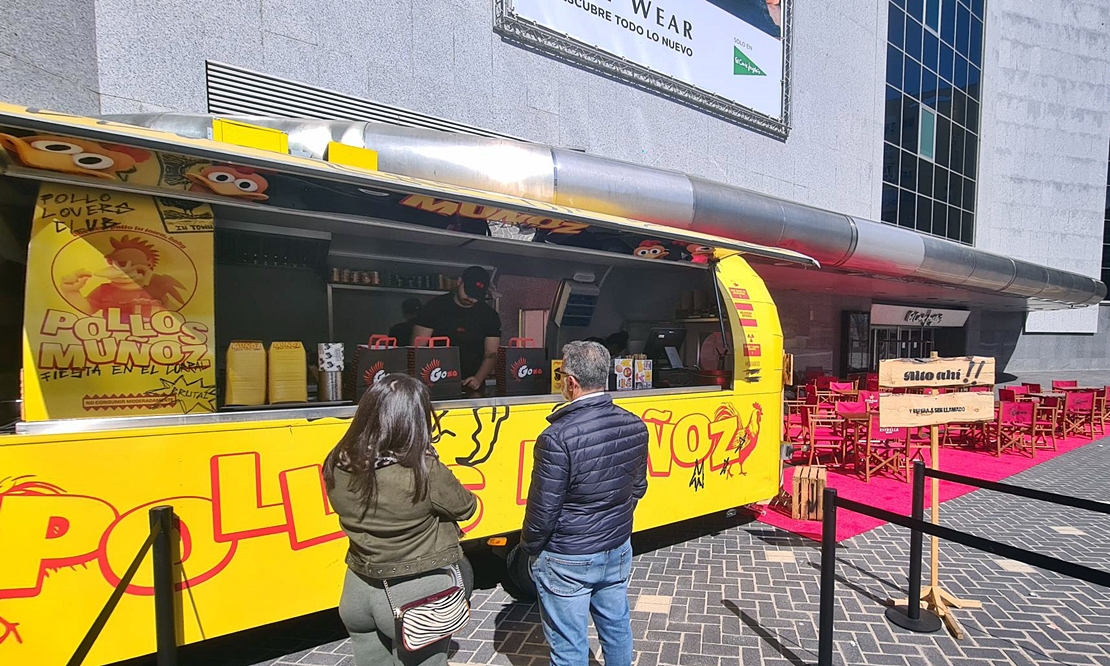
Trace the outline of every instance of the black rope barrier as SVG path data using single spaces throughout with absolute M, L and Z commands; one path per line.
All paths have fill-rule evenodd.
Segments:
M 1110 588 L 1110 572 L 1105 571 L 1066 561 L 924 521 L 918 517 L 908 517 L 852 500 L 838 497 L 836 488 L 825 488 L 823 498 L 822 556 L 820 580 L 818 666 L 832 666 L 834 624 L 836 526 L 838 507 L 911 529 L 910 601 L 907 610 L 911 614 L 916 606 L 920 611 L 921 535 L 926 534 L 982 551 L 998 555 L 1072 578 Z M 923 494 L 923 479 L 927 475 L 962 483 L 961 478 L 975 482 L 969 484 L 1012 494 L 1020 494 L 998 487 L 1007 485 L 938 472 L 930 474 L 919 461 L 915 466 L 914 512 L 920 517 L 917 493 Z M 1019 489 L 1042 497 L 1031 497 L 1052 503 L 1064 503 L 1043 498 L 1054 494 L 1026 489 Z M 1104 513 L 1103 506 L 1092 510 Z M 1076 506 L 1069 501 L 1068 506 Z
M 155 593 L 155 616 L 158 666 L 177 666 L 176 643 L 176 624 L 173 583 L 173 566 L 171 537 L 174 517 L 171 506 L 158 506 L 149 510 L 150 533 L 102 609 L 68 662 L 66 666 L 81 666 L 139 569 L 148 551 L 153 548 L 154 585 Z
M 1067 496 L 1046 491 L 1027 488 L 998 482 L 993 482 L 943 471 L 925 468 L 924 475 L 930 477 L 961 484 L 1051 503 L 1095 512 L 1106 515 L 1110 515 L 1110 503 Z M 920 461 L 916 461 L 914 465 L 925 465 Z

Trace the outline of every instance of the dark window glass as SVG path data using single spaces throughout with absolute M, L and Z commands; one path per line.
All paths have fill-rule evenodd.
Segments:
M 956 54 L 954 61 L 953 85 L 958 89 L 965 90 L 967 86 L 968 70 L 968 61 L 963 56 Z
M 908 96 L 903 96 L 901 147 L 905 150 L 916 153 L 918 149 L 918 137 L 919 129 L 918 125 L 919 115 L 919 103 Z
M 984 0 L 971 0 L 971 7 L 973 11 L 977 17 L 982 18 L 984 14 Z
M 887 183 L 897 184 L 899 180 L 900 162 L 900 152 L 897 146 L 885 142 L 884 147 L 883 170 L 883 180 Z
M 974 66 L 969 66 L 967 77 L 968 81 L 967 90 L 968 94 L 972 99 L 977 100 L 979 99 L 980 70 Z
M 905 50 L 907 54 L 919 60 L 921 59 L 921 55 L 924 29 L 920 23 L 911 19 L 906 21 Z
M 941 115 L 937 118 L 936 141 L 936 155 L 935 160 L 937 164 L 947 167 L 950 167 L 951 141 L 951 121 Z
M 887 51 L 887 84 L 900 89 L 902 85 L 903 63 L 903 57 L 902 52 L 897 49 L 892 45 L 889 45 Z
M 897 217 L 898 189 L 892 185 L 884 184 L 882 191 L 882 197 L 881 220 L 888 223 L 897 223 Z
M 933 192 L 934 198 L 942 202 L 948 202 L 948 186 L 949 174 L 948 170 L 940 166 L 936 166 L 933 178 L 934 185 Z
M 939 67 L 938 73 L 942 79 L 946 81 L 948 85 L 951 85 L 954 70 L 953 65 L 953 60 L 955 53 L 953 49 L 946 44 L 942 44 L 940 48 Z
M 900 180 L 900 186 L 911 190 L 915 189 L 917 177 L 917 165 L 918 159 L 916 155 L 904 150 L 901 153 Z
M 978 18 L 972 19 L 969 50 L 969 58 L 974 65 L 981 66 L 981 59 L 983 24 Z
M 932 205 L 931 200 L 920 195 L 917 200 L 917 210 L 916 229 L 926 233 L 932 233 L 932 226 L 931 222 L 932 214 Z
M 950 177 L 949 196 L 948 200 L 950 205 L 960 207 L 962 207 L 962 198 L 963 188 L 962 179 L 957 173 L 953 173 Z
M 951 117 L 951 108 L 952 104 L 951 97 L 951 88 L 942 83 L 938 83 L 939 87 L 937 94 L 935 106 L 938 113 L 942 117 Z
M 953 100 L 951 117 L 954 122 L 963 125 L 965 122 L 965 117 L 968 101 L 967 97 L 960 89 L 954 89 L 952 96 Z
M 925 31 L 924 38 L 922 56 L 922 63 L 928 68 L 935 72 L 939 70 L 940 43 L 938 38 L 930 31 Z
M 932 221 L 933 233 L 942 236 L 947 236 L 948 229 L 947 220 L 947 207 L 944 203 L 938 202 L 933 203 Z
M 954 45 L 955 40 L 956 18 L 956 10 L 957 0 L 942 0 L 941 35 L 942 39 L 950 45 Z
M 1102 254 L 1102 264 L 1103 271 L 1110 267 L 1110 245 L 1104 244 Z
M 906 10 L 908 14 L 919 22 L 923 19 L 924 11 L 924 0 L 907 0 L 906 5 Z
M 915 202 L 916 196 L 911 192 L 903 190 L 899 193 L 898 225 L 913 228 L 915 224 L 915 219 L 916 207 Z
M 965 132 L 964 172 L 966 177 L 976 179 L 977 155 L 977 151 L 978 141 L 977 136 L 969 132 Z
M 892 3 L 889 7 L 888 12 L 888 42 L 901 48 L 904 46 L 905 24 L 905 15 L 903 11 Z
M 905 66 L 903 86 L 903 91 L 908 95 L 916 96 L 920 93 L 921 87 L 921 66 L 915 61 L 909 58 L 905 58 Z
M 936 108 L 936 99 L 938 87 L 938 80 L 935 73 L 929 70 L 924 70 L 922 74 L 921 94 L 920 99 L 925 103 L 932 107 Z
M 950 167 L 953 171 L 962 175 L 967 175 L 963 167 L 964 161 L 965 133 L 963 129 L 957 126 L 952 126 L 950 145 L 951 146 L 949 162 Z
M 969 131 L 977 133 L 979 126 L 979 103 L 973 100 L 969 100 L 965 117 L 965 125 Z
M 923 23 L 933 31 L 939 31 L 940 25 L 939 26 L 941 16 L 940 5 L 941 0 L 925 0 Z
M 970 32 L 970 12 L 964 5 L 958 4 L 957 9 L 956 42 L 954 45 L 960 53 L 965 55 L 969 52 Z
M 967 211 L 962 214 L 962 219 L 960 235 L 961 242 L 972 244 L 974 240 L 973 225 L 973 215 Z
M 980 107 L 979 94 L 983 42 L 981 14 L 972 15 L 977 5 L 981 13 L 983 0 L 890 0 L 888 7 L 888 41 L 883 140 L 881 221 L 966 243 L 972 239 Z M 922 135 L 933 138 L 934 149 L 921 151 Z M 1108 174 L 1107 225 L 1110 230 L 1110 178 Z M 923 114 L 929 114 L 930 123 L 923 122 Z
M 925 195 L 930 195 L 932 191 L 933 181 L 933 175 L 934 167 L 932 163 L 922 158 L 918 162 L 918 174 L 916 191 Z
M 898 144 L 901 138 L 901 111 L 902 105 L 901 98 L 901 94 L 896 92 L 898 97 L 892 99 L 888 96 L 886 103 L 886 110 L 884 122 L 884 140 L 891 143 Z

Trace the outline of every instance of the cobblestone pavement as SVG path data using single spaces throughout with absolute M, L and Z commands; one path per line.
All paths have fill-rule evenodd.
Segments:
M 685 664 L 696 666 L 816 664 L 820 553 L 818 544 L 740 516 L 729 520 L 718 515 L 638 536 L 630 593 L 638 666 Z M 968 637 L 958 642 L 944 632 L 920 636 L 891 626 L 883 617 L 885 599 L 905 596 L 909 533 L 888 524 L 839 544 L 837 577 L 836 662 L 842 664 L 981 666 L 1052 664 L 1110 664 L 1110 591 L 950 543 L 941 543 L 941 586 L 958 597 L 982 601 L 984 609 L 956 611 Z M 977 490 L 942 505 L 942 524 L 1105 570 L 1110 569 L 1110 517 Z M 499 586 L 475 591 L 473 621 L 453 642 L 451 664 L 547 665 L 547 651 L 534 604 L 514 602 Z M 240 636 L 219 657 L 193 658 L 191 663 L 247 665 L 250 654 L 267 656 L 264 665 L 311 664 L 354 666 L 349 646 L 333 613 L 315 616 L 316 625 L 252 639 L 246 649 Z M 1012 483 L 1096 499 L 1103 497 L 1110 472 L 1110 441 L 1097 442 L 1011 477 Z M 591 636 L 592 653 L 601 660 L 596 637 Z

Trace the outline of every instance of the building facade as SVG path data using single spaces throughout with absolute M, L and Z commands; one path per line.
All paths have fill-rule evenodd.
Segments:
M 82 114 L 206 113 L 211 109 L 207 63 L 218 63 L 520 139 L 699 177 L 853 217 L 890 223 L 1007 256 L 1099 278 L 1106 266 L 1107 159 L 1110 129 L 1110 6 L 1099 0 L 858 0 L 790 3 L 789 134 L 782 140 L 613 77 L 511 43 L 493 28 L 502 0 L 401 0 L 360 6 L 287 0 L 195 5 L 163 0 L 137 4 L 120 0 L 54 0 L 7 3 L 0 11 L 6 30 L 0 50 L 0 93 L 5 101 Z M 787 348 L 799 355 L 798 365 L 840 370 L 872 364 L 881 344 L 902 355 L 932 348 L 997 356 L 1000 368 L 1013 373 L 1063 369 L 1110 369 L 1110 306 L 1022 314 L 974 307 L 965 325 L 954 331 L 872 326 L 862 317 L 876 302 L 928 307 L 930 299 L 869 287 L 850 294 L 796 281 L 774 288 L 783 312 Z

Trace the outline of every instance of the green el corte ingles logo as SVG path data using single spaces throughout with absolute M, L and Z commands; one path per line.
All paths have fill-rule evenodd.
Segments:
M 734 46 L 734 55 L 733 59 L 734 69 L 734 75 L 757 76 L 766 76 L 766 73 L 759 67 L 742 51 L 738 47 Z

